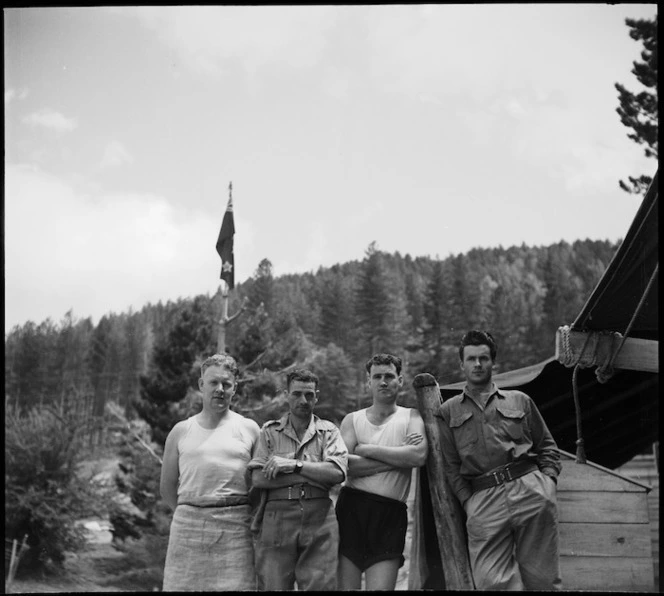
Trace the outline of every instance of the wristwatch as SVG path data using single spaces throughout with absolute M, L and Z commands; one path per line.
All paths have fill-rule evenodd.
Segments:
M 302 471 L 303 467 L 303 462 L 298 460 L 295 465 L 294 471 L 295 473 L 299 473 Z

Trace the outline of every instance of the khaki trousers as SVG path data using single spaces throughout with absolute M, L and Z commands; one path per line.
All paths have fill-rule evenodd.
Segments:
M 259 590 L 264 591 L 294 590 L 296 582 L 298 591 L 323 591 L 336 590 L 339 538 L 337 521 L 332 502 L 329 498 L 301 500 L 276 500 L 267 502 L 260 530 L 255 543 L 256 568 Z
M 558 590 L 562 588 L 560 574 L 558 536 L 558 519 L 555 482 L 540 471 L 534 471 L 513 481 L 474 493 L 465 504 L 467 519 L 468 543 L 471 567 L 476 588 L 482 590 Z

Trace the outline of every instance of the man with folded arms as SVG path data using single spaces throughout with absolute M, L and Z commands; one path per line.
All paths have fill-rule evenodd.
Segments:
M 328 493 L 331 487 L 345 481 L 348 464 L 348 452 L 338 429 L 332 422 L 318 418 L 313 412 L 318 399 L 318 377 L 309 371 L 300 369 L 288 374 L 286 392 L 291 411 L 279 420 L 269 421 L 262 426 L 254 456 L 247 467 L 251 470 L 253 486 L 262 490 L 261 502 L 251 527 L 257 533 L 255 544 L 256 570 L 259 590 L 293 590 L 296 582 L 298 590 L 335 590 L 337 586 L 336 576 L 339 538 L 335 511 Z
M 558 539 L 558 518 L 556 497 L 557 477 L 561 469 L 560 458 L 556 444 L 541 415 L 531 398 L 521 391 L 498 389 L 492 379 L 492 368 L 496 358 L 496 344 L 490 333 L 474 330 L 464 336 L 459 347 L 460 365 L 466 379 L 466 385 L 462 393 L 447 400 L 440 407 L 439 414 L 442 418 L 441 439 L 445 472 L 450 485 L 465 511 L 471 569 L 476 588 L 484 590 L 561 590 Z

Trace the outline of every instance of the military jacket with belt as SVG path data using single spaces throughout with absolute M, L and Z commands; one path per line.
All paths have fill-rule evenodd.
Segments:
M 462 504 L 472 495 L 470 480 L 503 465 L 517 461 L 529 460 L 535 463 L 541 471 L 556 478 L 561 469 L 560 456 L 555 442 L 537 407 L 529 396 L 521 391 L 498 389 L 494 383 L 484 409 L 467 393 L 467 386 L 462 393 L 447 400 L 440 406 L 437 414 L 443 421 L 441 427 L 441 445 L 443 453 L 445 472 L 452 489 Z
M 348 465 L 348 452 L 339 430 L 334 423 L 321 419 L 314 414 L 300 442 L 290 420 L 290 414 L 286 414 L 281 419 L 269 421 L 264 424 L 261 430 L 253 457 L 247 466 L 250 471 L 257 468 L 263 468 L 270 456 L 275 455 L 291 459 L 296 459 L 306 462 L 332 462 L 342 471 L 345 479 L 347 475 Z M 308 479 L 307 483 L 325 490 L 332 488 Z

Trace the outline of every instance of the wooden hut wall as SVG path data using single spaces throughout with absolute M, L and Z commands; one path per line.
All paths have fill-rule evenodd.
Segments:
M 561 553 L 561 572 L 564 590 L 651 591 L 654 587 L 654 576 L 647 497 L 648 487 L 592 463 L 578 464 L 570 453 L 562 452 L 563 469 L 559 479 L 558 491 L 559 523 Z

